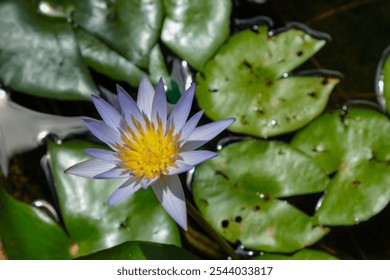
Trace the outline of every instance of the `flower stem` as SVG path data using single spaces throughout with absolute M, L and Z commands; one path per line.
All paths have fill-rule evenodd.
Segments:
M 187 210 L 191 217 L 209 234 L 220 246 L 224 252 L 234 260 L 239 260 L 240 258 L 234 251 L 232 247 L 227 243 L 225 239 L 220 236 L 208 223 L 201 215 L 198 211 L 192 204 L 192 203 L 187 200 L 186 199 L 187 209 Z

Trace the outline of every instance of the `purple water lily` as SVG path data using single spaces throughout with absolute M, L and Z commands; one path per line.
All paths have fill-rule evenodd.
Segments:
M 187 121 L 193 101 L 195 88 L 194 84 L 186 91 L 168 116 L 166 96 L 163 81 L 160 80 L 155 91 L 148 78 L 142 77 L 139 88 L 137 102 L 132 99 L 122 87 L 117 86 L 117 93 L 120 106 L 120 111 L 100 97 L 93 95 L 93 102 L 103 121 L 87 118 L 83 119 L 88 129 L 99 139 L 108 145 L 112 151 L 101 149 L 87 149 L 83 151 L 93 157 L 93 158 L 70 167 L 65 172 L 71 174 L 94 179 L 107 179 L 128 178 L 125 182 L 114 191 L 108 200 L 108 205 L 112 205 L 128 197 L 141 188 L 152 187 L 161 204 L 170 215 L 183 229 L 187 229 L 187 214 L 184 194 L 178 174 L 188 171 L 198 164 L 215 156 L 214 152 L 202 150 L 194 150 L 206 143 L 234 122 L 234 119 L 227 119 L 196 127 L 204 111 L 198 112 Z

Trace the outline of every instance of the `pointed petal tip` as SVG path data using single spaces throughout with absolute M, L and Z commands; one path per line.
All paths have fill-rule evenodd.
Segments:
M 230 121 L 230 124 L 234 123 L 236 120 L 236 119 L 237 118 L 234 117 L 226 119 L 226 120 Z

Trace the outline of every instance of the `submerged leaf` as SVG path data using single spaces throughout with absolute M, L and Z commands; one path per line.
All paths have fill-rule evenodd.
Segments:
M 180 245 L 180 238 L 177 226 L 162 207 L 151 189 L 142 189 L 124 201 L 113 206 L 108 206 L 107 201 L 110 195 L 120 184 L 120 180 L 106 180 L 88 179 L 65 174 L 64 170 L 73 165 L 89 158 L 82 151 L 86 148 L 100 147 L 87 142 L 75 141 L 57 145 L 51 142 L 48 146 L 54 182 L 62 215 L 67 231 L 73 240 L 77 242 L 80 248 L 80 255 L 85 255 L 120 244 L 126 241 L 137 240 Z
M 96 93 L 97 91 L 89 72 L 83 62 L 72 28 L 64 20 L 51 18 L 33 12 L 36 8 L 33 1 L 15 0 L 7 0 L 0 3 L 0 81 L 15 90 L 34 95 L 58 99 L 79 100 L 90 100 L 90 93 Z
M 221 44 L 226 40 L 229 35 L 229 27 L 231 8 L 232 5 L 230 0 L 215 0 L 211 1 L 205 0 L 199 0 L 195 1 L 187 0 L 182 1 L 164 0 L 165 9 L 167 14 L 163 24 L 161 38 L 166 45 L 196 69 L 201 70 L 207 61 L 216 51 Z
M 221 47 L 215 57 L 206 64 L 203 73 L 198 74 L 197 79 L 198 86 L 197 95 L 200 106 L 212 120 L 235 116 L 238 120 L 229 128 L 231 131 L 265 137 L 277 135 L 293 131 L 305 125 L 322 112 L 327 103 L 329 95 L 334 86 L 338 83 L 338 79 L 321 76 L 312 76 L 294 75 L 284 78 L 284 74 L 288 73 L 311 57 L 325 44 L 325 40 L 317 39 L 299 29 L 292 28 L 275 35 L 270 35 L 267 27 L 261 25 L 256 32 L 247 30 L 237 33 L 231 37 L 227 43 Z
M 383 53 L 381 60 L 378 66 L 376 77 L 376 92 L 378 99 L 379 102 L 384 110 L 387 110 L 387 112 L 390 112 L 390 47 L 388 47 Z
M 315 216 L 318 224 L 329 225 L 352 225 L 367 220 L 382 210 L 388 203 L 390 199 L 390 168 L 389 164 L 390 158 L 390 123 L 388 118 L 382 114 L 371 110 L 354 108 L 347 111 L 337 111 L 322 116 L 313 122 L 295 136 L 292 141 L 292 145 L 311 156 L 328 174 L 332 174 L 332 180 Z
M 283 143 L 251 140 L 247 140 L 239 143 L 232 144 L 221 150 L 218 157 L 202 164 L 196 169 L 193 185 L 193 192 L 196 205 L 209 223 L 229 241 L 234 243 L 239 241 L 247 248 L 276 252 L 291 252 L 309 245 L 319 240 L 327 233 L 328 229 L 314 226 L 311 217 L 284 201 L 277 198 L 322 192 L 327 186 L 328 180 L 326 174 L 307 156 Z

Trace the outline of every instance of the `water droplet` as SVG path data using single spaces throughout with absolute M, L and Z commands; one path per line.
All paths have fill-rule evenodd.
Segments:
M 360 219 L 357 217 L 355 217 L 354 220 L 355 224 L 359 224 L 360 223 Z
M 276 127 L 278 125 L 278 121 L 276 120 L 271 120 L 269 124 L 269 126 L 274 127 Z
M 64 9 L 64 7 L 58 4 L 55 4 L 49 3 L 45 1 L 41 1 L 38 6 L 38 12 L 45 15 L 53 17 L 66 17 Z
M 270 196 L 269 198 L 269 195 L 262 193 L 260 193 L 259 196 L 260 198 L 265 200 L 269 200 Z
M 325 149 L 323 145 L 317 145 L 315 149 L 317 152 L 323 152 Z
M 287 78 L 289 76 L 288 73 L 284 73 L 282 76 L 283 78 Z
M 263 108 L 260 106 L 255 106 L 254 109 L 255 112 L 259 114 L 264 114 Z
M 46 14 L 50 12 L 51 8 L 48 3 L 44 2 L 40 2 L 42 3 L 39 3 L 39 8 L 38 8 L 41 13 Z

